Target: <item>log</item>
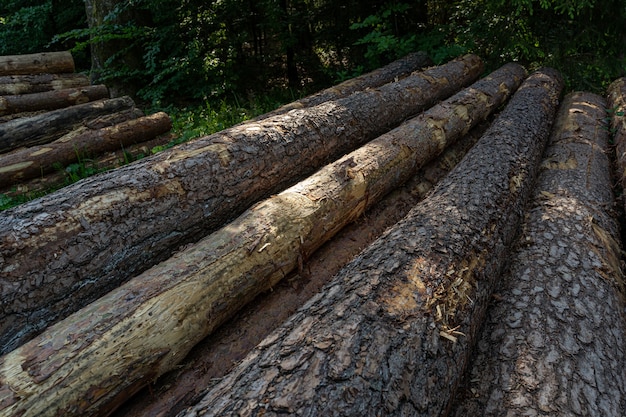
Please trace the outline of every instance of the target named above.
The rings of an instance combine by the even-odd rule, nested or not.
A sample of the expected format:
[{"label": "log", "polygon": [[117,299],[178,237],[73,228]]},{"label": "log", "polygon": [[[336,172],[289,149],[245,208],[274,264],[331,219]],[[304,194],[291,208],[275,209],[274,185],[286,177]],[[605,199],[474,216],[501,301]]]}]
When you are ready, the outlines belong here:
[{"label": "log", "polygon": [[16,119],[0,124],[0,152],[6,152],[20,147],[37,145],[50,142],[75,129],[87,120],[95,118],[105,114],[116,112],[134,107],[134,102],[129,96],[120,98],[108,99],[75,105],[70,107],[54,110],[34,116]]},{"label": "log", "polygon": [[562,82],[556,71],[546,69],[529,76],[485,134],[448,176],[437,185],[431,194],[337,274],[325,288],[261,343],[232,371],[211,388],[199,403],[179,416],[238,415],[386,415],[436,416],[444,415],[464,367],[494,284],[504,264],[509,246],[515,235],[526,197],[530,192],[541,153],[548,136]]},{"label": "log", "polygon": [[[416,169],[443,150],[448,141],[453,142],[502,103],[526,74],[520,65],[509,64],[499,71],[423,114],[327,166],[312,176],[277,195],[258,204],[218,231],[135,278],[50,328],[30,342],[0,358],[0,377],[8,386],[4,399],[0,393],[0,404],[7,403],[6,412],[28,415],[92,415],[107,414],[130,395],[154,378],[175,367],[192,347],[258,294],[275,284],[345,225],[356,218],[388,192],[415,173]],[[56,341],[67,339],[71,333],[76,340],[60,346]]]},{"label": "log", "polygon": [[16,75],[0,76],[0,95],[13,95],[39,93],[49,91],[59,90],[63,89],[85,87],[90,85],[90,81],[87,75],[74,73],[63,73],[59,74]]},{"label": "log", "polygon": [[159,112],[154,114],[96,130],[86,131],[43,145],[28,148],[0,156],[0,187],[7,187],[28,179],[34,178],[53,171],[57,165],[65,166],[78,161],[82,158],[89,157],[149,140],[170,130],[172,126],[171,118],[164,112]]},{"label": "log", "polygon": [[541,168],[541,172],[508,273],[502,279],[488,314],[468,378],[469,384],[466,397],[460,400],[455,412],[457,416],[592,416],[618,416],[626,413],[626,360],[624,354],[626,322],[619,227],[612,209],[614,202],[611,179],[605,102],[602,97],[589,93],[572,93],[564,100]]},{"label": "log", "polygon": [[453,93],[479,75],[483,65],[478,57],[469,55],[377,89],[354,94],[346,98],[237,127],[186,143],[94,178],[88,178],[42,198],[0,213],[0,282],[3,293],[0,314],[0,350],[5,352],[17,346],[45,327],[85,305],[129,278],[166,259],[180,246],[197,241],[234,218],[260,199],[279,191],[328,162],[383,133],[388,128]]},{"label": "log", "polygon": [[272,331],[293,314],[322,288],[334,275],[363,249],[403,217],[458,163],[489,126],[489,120],[472,129],[468,134],[450,146],[438,157],[429,163],[406,183],[386,196],[356,221],[345,227],[304,262],[302,270],[290,273],[268,292],[261,294],[209,336],[196,345],[174,371],[167,373],[139,392],[112,414],[113,417],[172,416],[197,402],[207,386],[213,381],[222,377]]},{"label": "log", "polygon": [[108,88],[104,85],[96,85],[84,87],[29,94],[0,96],[0,115],[43,110],[53,110],[97,100],[108,98],[109,96]]},{"label": "log", "polygon": [[[611,83],[607,90],[607,103],[610,114],[611,123],[610,127],[613,137],[613,143],[615,144],[616,162],[616,179],[622,188],[626,190],[626,95],[626,76]],[[620,203],[622,207],[626,207],[626,200],[622,192],[620,199]]]},{"label": "log", "polygon": [[12,75],[51,73],[71,73],[75,71],[74,62],[72,55],[69,51],[62,51],[60,52],[48,52],[31,54],[15,55],[0,56],[0,76]]},{"label": "log", "polygon": [[425,52],[420,51],[412,53],[383,67],[362,75],[345,81],[332,87],[328,88],[296,101],[289,103],[256,118],[256,121],[277,115],[286,113],[294,109],[299,109],[314,106],[328,101],[335,100],[345,97],[355,92],[371,88],[379,87],[387,83],[395,81],[408,75],[412,72],[428,66],[432,65],[432,61]]}]

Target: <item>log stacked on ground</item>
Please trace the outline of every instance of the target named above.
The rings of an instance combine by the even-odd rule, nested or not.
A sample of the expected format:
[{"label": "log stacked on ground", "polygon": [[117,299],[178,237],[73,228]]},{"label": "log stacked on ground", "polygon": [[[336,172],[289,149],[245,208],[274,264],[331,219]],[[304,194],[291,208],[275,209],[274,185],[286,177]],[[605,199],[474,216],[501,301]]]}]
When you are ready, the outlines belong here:
[{"label": "log stacked on ground", "polygon": [[0,56],[0,76],[11,75],[36,74],[47,73],[71,73],[75,71],[73,58],[70,52],[66,51],[60,52],[50,52],[31,54],[18,55]]},{"label": "log stacked on ground", "polygon": [[340,99],[358,91],[364,90],[368,88],[375,88],[406,76],[411,73],[427,66],[432,65],[432,62],[426,53],[422,52],[416,52],[408,55],[385,66],[368,73],[345,81],[339,84],[299,100],[284,105],[275,110],[258,117],[254,120],[259,120],[280,114],[284,114],[291,110],[315,106],[327,101]]},{"label": "log stacked on ground", "polygon": [[404,217],[463,157],[482,135],[491,121],[485,121],[449,147],[438,157],[429,163],[405,184],[386,196],[356,221],[345,227],[304,262],[301,270],[287,275],[281,282],[246,305],[242,310],[193,348],[175,370],[164,375],[128,400],[114,413],[112,417],[172,416],[197,402],[207,386],[214,380],[221,378],[272,331],[285,321],[322,288],[333,276],[365,247],[370,244],[386,230]]},{"label": "log stacked on ground", "polygon": [[277,414],[338,416],[351,415],[391,415],[435,416],[444,415],[469,355],[471,345],[518,225],[552,121],[562,83],[556,71],[545,69],[528,77],[486,133],[447,177],[401,221],[365,250],[295,315],[269,336],[229,374],[213,387],[199,403],[180,416]]},{"label": "log stacked on ground", "polygon": [[[614,81],[609,87],[607,91],[607,104],[610,112],[611,122],[611,131],[613,135],[615,145],[617,173],[617,179],[623,189],[626,189],[626,76]],[[626,208],[626,201],[622,192],[621,204]]]},{"label": "log stacked on ground", "polygon": [[7,187],[27,179],[34,178],[53,171],[56,165],[66,166],[90,155],[96,155],[142,142],[153,138],[170,130],[172,126],[170,117],[165,112],[159,112],[151,115],[142,117],[96,130],[87,130],[53,142],[48,144],[28,148],[5,154],[0,154],[0,188]]},{"label": "log stacked on ground", "polygon": [[109,94],[108,88],[104,85],[90,86],[28,94],[0,96],[0,115],[43,110],[53,110],[97,100],[108,98]]},{"label": "log stacked on ground", "polygon": [[[508,64],[500,70],[419,116],[329,165],[308,179],[257,205],[223,228],[110,293],[54,326],[37,338],[1,359],[7,372],[1,375],[12,389],[33,394],[24,402],[17,402],[12,412],[30,411],[34,413],[92,415],[115,406],[152,378],[172,369],[193,346],[261,292],[269,289],[345,225],[360,216],[362,212],[411,176],[422,166],[500,105],[519,84],[526,71],[517,64]],[[80,334],[77,344],[68,344],[57,349],[35,347],[54,339],[63,339],[70,334]],[[46,371],[45,381],[32,377],[44,363],[55,362],[55,366]],[[82,400],[93,395],[94,389],[103,394],[86,405]],[[64,387],[55,385],[62,378]],[[127,300],[121,305],[112,300]],[[31,357],[27,366],[22,359]],[[52,405],[53,396],[60,406]]]},{"label": "log stacked on ground", "polygon": [[90,80],[86,75],[73,73],[63,73],[61,74],[47,74],[25,75],[10,75],[0,76],[0,95],[13,95],[39,93],[49,91],[73,88],[85,87],[90,85]]},{"label": "log stacked on ground", "polygon": [[134,107],[134,102],[129,96],[119,98],[99,100],[50,111],[30,117],[23,117],[0,124],[0,152],[5,152],[22,147],[32,146],[52,141],[82,125],[86,121],[104,115],[120,111]]},{"label": "log stacked on ground", "polygon": [[174,148],[94,178],[89,178],[42,198],[0,213],[0,282],[2,290],[0,317],[0,350],[5,352],[14,348],[48,325],[76,310],[132,276],[165,259],[179,246],[199,239],[245,210],[254,202],[293,183],[298,178],[380,134],[389,128],[459,90],[480,74],[483,64],[477,56],[469,55],[373,90],[356,93],[343,99],[236,127]]},{"label": "log stacked on ground", "polygon": [[612,210],[614,201],[608,154],[608,131],[604,123],[606,115],[604,98],[589,93],[572,93],[564,100],[544,159],[536,188],[510,268],[497,289],[498,297],[490,308],[470,373],[468,395],[456,409],[456,416],[567,416],[576,415],[617,416],[626,414],[626,364],[625,353],[626,318],[624,312],[624,282],[620,262],[619,228]]}]

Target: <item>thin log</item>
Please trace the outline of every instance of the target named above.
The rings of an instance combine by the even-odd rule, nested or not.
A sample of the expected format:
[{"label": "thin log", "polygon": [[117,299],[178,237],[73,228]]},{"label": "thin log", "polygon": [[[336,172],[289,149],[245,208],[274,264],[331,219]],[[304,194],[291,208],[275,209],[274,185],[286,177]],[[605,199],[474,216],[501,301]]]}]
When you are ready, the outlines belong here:
[{"label": "thin log", "polygon": [[183,416],[264,415],[386,415],[437,416],[444,415],[469,355],[474,337],[483,317],[486,305],[515,235],[525,201],[530,192],[541,153],[548,137],[562,83],[556,71],[546,69],[529,76],[490,128],[449,175],[440,182],[430,195],[336,275],[328,285],[266,339],[231,372],[214,386],[197,405],[179,415]]},{"label": "thin log", "polygon": [[50,111],[30,117],[16,119],[0,124],[0,152],[6,152],[20,147],[37,145],[50,142],[75,129],[86,121],[110,113],[116,112],[134,107],[134,102],[129,96],[111,99],[99,100]]},{"label": "thin log", "polygon": [[[399,127],[327,166],[314,175],[279,194],[258,204],[231,223],[168,260],[154,267],[47,330],[43,334],[0,359],[0,377],[9,385],[4,399],[0,393],[0,404],[7,403],[6,412],[38,415],[86,415],[107,414],[124,399],[156,376],[174,368],[193,346],[261,292],[270,288],[344,226],[357,218],[369,207],[412,175],[422,166],[500,105],[519,84],[526,71],[517,64],[508,64],[499,71]],[[74,333],[76,342],[59,346],[54,340],[64,339]]]},{"label": "thin log", "polygon": [[71,73],[75,71],[74,62],[71,52],[65,51],[59,52],[48,52],[31,54],[15,55],[0,56],[0,76],[12,75],[51,73]]},{"label": "thin log", "polygon": [[261,198],[279,191],[328,162],[383,133],[389,128],[456,91],[479,75],[483,65],[478,57],[469,55],[376,89],[354,94],[346,98],[237,127],[181,145],[93,178],[88,178],[42,198],[0,213],[0,282],[3,293],[0,314],[0,350],[5,352],[17,346],[48,325],[75,311],[126,280],[168,257],[180,246],[196,241],[231,220]]},{"label": "thin log", "polygon": [[217,379],[221,378],[248,354],[259,343],[319,291],[333,276],[365,247],[370,244],[386,230],[404,217],[462,158],[484,133],[490,122],[485,121],[449,147],[438,157],[429,163],[406,183],[386,196],[355,222],[349,224],[305,261],[301,271],[293,271],[269,291],[258,296],[233,317],[193,348],[175,370],[164,375],[135,395],[111,415],[114,417],[173,416],[200,400],[206,386]]},{"label": "thin log", "polygon": [[563,102],[541,169],[533,200],[528,210],[516,251],[512,257],[510,271],[502,279],[487,317],[469,375],[468,394],[456,408],[456,416],[620,416],[626,414],[626,322],[619,228],[612,207],[614,203],[611,180],[605,102],[602,97],[589,93],[571,93]]},{"label": "thin log", "polygon": [[420,51],[412,53],[383,67],[362,75],[345,81],[332,87],[328,88],[296,101],[289,103],[259,117],[254,120],[260,120],[280,114],[284,114],[291,110],[311,107],[328,101],[335,100],[345,97],[355,92],[371,88],[379,87],[387,83],[399,80],[413,72],[433,64],[432,61],[425,52]]},{"label": "thin log", "polygon": [[74,88],[38,93],[15,95],[0,96],[0,115],[43,110],[53,110],[97,100],[108,98],[109,94],[108,88],[104,85],[95,85],[86,87]]},{"label": "thin log", "polygon": [[0,95],[13,95],[39,93],[49,91],[59,90],[63,89],[85,87],[90,85],[90,81],[88,76],[84,74],[70,73],[63,73],[60,74],[15,75],[0,76]]},{"label": "thin log", "polygon": [[[626,76],[615,81],[607,88],[607,103],[610,113],[611,123],[610,127],[613,137],[613,143],[615,144],[616,162],[616,178],[622,189],[626,189]],[[626,199],[622,192],[620,200],[622,207],[626,209]]]},{"label": "thin log", "polygon": [[53,171],[56,165],[66,166],[86,156],[97,155],[113,150],[152,139],[158,135],[168,132],[172,126],[170,117],[165,112],[159,112],[154,114],[96,130],[88,131],[44,145],[36,146],[0,156],[0,187],[7,187],[27,179],[34,178]]}]

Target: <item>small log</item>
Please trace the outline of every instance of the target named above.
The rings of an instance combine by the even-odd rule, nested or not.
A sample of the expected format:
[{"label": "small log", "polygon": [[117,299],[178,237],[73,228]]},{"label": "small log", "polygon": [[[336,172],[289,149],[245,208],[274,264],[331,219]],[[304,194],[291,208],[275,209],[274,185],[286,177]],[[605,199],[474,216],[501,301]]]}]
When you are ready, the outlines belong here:
[{"label": "small log", "polygon": [[50,111],[30,117],[16,119],[0,124],[0,152],[6,152],[20,147],[37,145],[50,142],[75,129],[86,121],[90,120],[105,114],[116,112],[134,107],[134,102],[129,96],[111,99],[99,100]]},{"label": "small log", "polygon": [[291,110],[311,107],[329,101],[345,97],[355,92],[371,88],[375,88],[400,79],[419,69],[432,65],[432,61],[425,52],[420,51],[412,53],[383,67],[362,75],[345,81],[339,84],[316,93],[296,101],[289,103],[259,117],[253,120],[261,120],[273,116],[286,113]]},{"label": "small log", "polygon": [[34,178],[53,171],[57,164],[64,166],[77,161],[82,157],[96,155],[113,150],[152,139],[158,135],[168,132],[172,126],[170,117],[165,112],[159,112],[154,114],[96,130],[87,131],[64,138],[45,145],[35,146],[0,156],[0,187],[7,187],[27,179]]},{"label": "small log", "polygon": [[50,324],[72,313],[129,278],[166,259],[180,246],[196,241],[225,224],[263,197],[279,191],[328,162],[346,153],[453,93],[480,75],[483,65],[477,56],[469,55],[373,90],[362,91],[345,98],[233,128],[177,146],[116,170],[83,180],[60,191],[0,213],[0,286],[3,290],[0,314],[0,352],[10,351]]},{"label": "small log", "polygon": [[489,312],[468,377],[467,394],[456,408],[456,416],[622,416],[626,411],[626,364],[625,349],[626,321],[619,227],[612,209],[614,202],[608,153],[608,134],[604,121],[607,117],[604,98],[590,93],[572,93],[564,100],[544,159],[536,188],[509,271],[502,279]]},{"label": "small log", "polygon": [[[230,224],[101,298],[0,359],[0,377],[8,386],[4,396],[0,393],[0,404],[11,404],[1,411],[25,415],[88,415],[107,414],[129,396],[156,376],[174,368],[191,348],[260,292],[269,289],[345,225],[355,219],[380,198],[411,176],[422,166],[500,105],[519,84],[526,71],[517,64],[508,64],[500,70],[419,116],[327,166],[314,175],[277,195],[256,205]],[[76,341],[59,345],[57,341],[66,340],[72,333]]]},{"label": "small log", "polygon": [[52,73],[73,73],[75,70],[73,57],[70,52],[66,51],[60,52],[48,52],[32,54],[16,55],[0,56],[0,76],[11,75],[33,74]]},{"label": "small log", "polygon": [[545,69],[530,76],[522,85],[494,123],[454,170],[436,186],[432,193],[399,222],[337,274],[328,285],[266,339],[232,371],[211,388],[200,402],[179,416],[268,415],[327,415],[444,416],[469,356],[473,340],[517,229],[526,198],[530,193],[538,163],[552,122],[562,82],[555,71]]},{"label": "small log", "polygon": [[48,74],[0,76],[0,95],[11,95],[28,94],[72,88],[86,87],[90,85],[90,81],[88,76],[84,74],[68,73],[60,74]]},{"label": "small log", "polygon": [[[626,76],[615,81],[608,87],[607,94],[607,102],[610,113],[611,123],[610,127],[613,137],[613,143],[615,144],[616,160],[616,178],[622,189],[626,189]],[[626,209],[626,199],[622,193],[620,198],[622,207]]]},{"label": "small log", "polygon": [[104,85],[91,86],[38,93],[15,95],[0,96],[0,115],[43,110],[53,110],[97,100],[108,98],[109,94],[108,88]]}]

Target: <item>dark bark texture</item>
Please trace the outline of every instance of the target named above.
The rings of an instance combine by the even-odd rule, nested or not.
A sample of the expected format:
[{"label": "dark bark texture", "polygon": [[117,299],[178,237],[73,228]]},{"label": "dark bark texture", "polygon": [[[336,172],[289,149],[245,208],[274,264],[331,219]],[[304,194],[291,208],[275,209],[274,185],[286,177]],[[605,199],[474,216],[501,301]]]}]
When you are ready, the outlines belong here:
[{"label": "dark bark texture", "polygon": [[532,75],[525,81],[495,122],[453,171],[401,221],[365,250],[297,313],[268,337],[230,373],[213,387],[196,406],[184,412],[179,416],[222,415],[249,415],[364,416],[387,415],[438,416],[446,410],[467,360],[471,345],[521,217],[525,198],[529,195],[542,150],[548,136],[562,83],[559,75],[553,70],[545,69]]},{"label": "dark bark texture", "polygon": [[65,166],[77,161],[81,158],[100,154],[152,139],[158,135],[166,133],[172,128],[171,120],[165,112],[159,112],[154,114],[96,130],[85,130],[78,134],[71,135],[48,144],[36,146],[0,155],[0,188],[10,186],[22,181],[40,176],[54,171],[56,163]]},{"label": "dark bark texture", "polygon": [[0,95],[12,95],[38,93],[48,91],[89,86],[90,84],[89,78],[85,74],[67,73],[61,74],[48,74],[24,75],[0,76]]},{"label": "dark bark texture", "polygon": [[347,96],[355,92],[371,88],[379,87],[387,83],[395,81],[408,75],[413,72],[425,67],[432,65],[432,61],[425,52],[414,52],[385,66],[371,72],[345,81],[335,86],[328,88],[299,100],[287,104],[275,110],[258,117],[256,120],[260,120],[268,117],[286,113],[291,110],[311,107],[332,100],[336,100]]},{"label": "dark bark texture", "polygon": [[[362,213],[403,182],[477,123],[483,120],[517,88],[527,72],[517,64],[507,65],[443,102],[331,164],[290,188],[256,205],[232,222],[87,306],[2,358],[0,362],[10,371],[0,375],[10,387],[24,395],[25,400],[16,402],[13,411],[28,410],[41,416],[76,415],[84,416],[101,414],[103,409],[113,408],[124,398],[156,376],[174,368],[192,347],[260,293],[269,289],[348,223],[357,219]],[[92,395],[95,390],[103,394],[86,405],[83,399]],[[79,333],[78,341],[59,344],[54,340],[68,340]],[[145,355],[145,352],[161,352],[157,355]]]},{"label": "dark bark texture", "polygon": [[53,110],[97,100],[101,99],[105,99],[109,97],[108,88],[104,85],[98,85],[84,87],[50,91],[46,92],[16,95],[0,96],[0,115],[43,110]]},{"label": "dark bark texture", "polygon": [[624,284],[620,261],[619,229],[612,207],[614,203],[608,154],[608,131],[604,122],[606,115],[604,98],[589,93],[573,93],[564,100],[542,165],[539,178],[508,273],[504,275],[487,317],[468,377],[466,396],[455,409],[458,416],[626,416],[626,367],[625,350],[626,318],[624,314]]},{"label": "dark bark texture", "polygon": [[[613,82],[609,87],[607,91],[607,104],[610,111],[611,123],[611,130],[614,140],[616,156],[616,179],[619,183],[622,189],[626,189],[626,76]],[[622,192],[621,201],[622,206],[626,209],[626,200]]]},{"label": "dark bark texture", "polygon": [[129,96],[120,98],[99,100],[50,111],[30,117],[19,118],[0,124],[0,152],[5,152],[22,147],[35,145],[50,142],[75,129],[87,121],[103,115],[128,109],[134,107],[134,102]]},{"label": "dark bark texture", "polygon": [[62,318],[151,266],[167,258],[181,245],[197,240],[231,220],[261,198],[283,189],[333,159],[337,158],[453,93],[476,78],[483,69],[479,57],[468,55],[442,66],[433,68],[379,88],[354,94],[346,98],[233,128],[168,150],[108,173],[81,181],[58,192],[0,213],[0,283],[2,287],[0,318],[0,351],[10,351],[49,324]]},{"label": "dark bark texture", "polygon": [[38,74],[47,73],[70,73],[74,72],[74,61],[71,52],[63,51],[61,52],[49,52],[32,54],[18,55],[0,56],[0,76],[11,75]]}]

